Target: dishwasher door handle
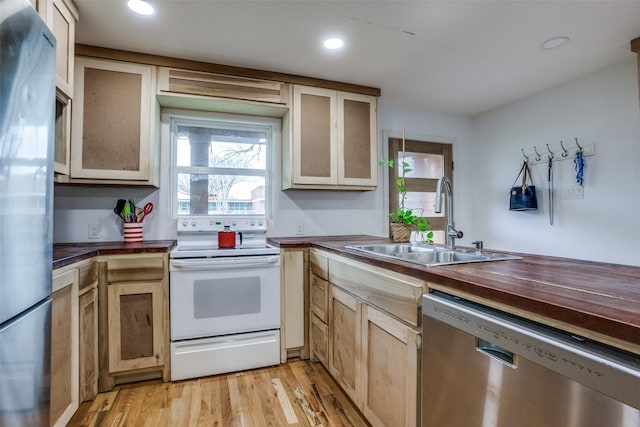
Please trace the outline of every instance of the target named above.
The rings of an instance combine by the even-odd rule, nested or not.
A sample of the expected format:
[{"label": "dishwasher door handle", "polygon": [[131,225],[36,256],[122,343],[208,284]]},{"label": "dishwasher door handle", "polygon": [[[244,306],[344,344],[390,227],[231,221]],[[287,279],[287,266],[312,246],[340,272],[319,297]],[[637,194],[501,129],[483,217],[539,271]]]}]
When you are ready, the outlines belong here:
[{"label": "dishwasher door handle", "polygon": [[514,353],[510,351],[500,347],[494,344],[489,341],[476,337],[476,349],[480,352],[505,365],[515,369],[517,367],[516,364],[517,357]]},{"label": "dishwasher door handle", "polygon": [[170,263],[171,269],[178,270],[225,269],[252,268],[268,267],[277,264],[281,258],[278,254],[273,256],[243,257],[209,258],[197,259],[173,260]]}]

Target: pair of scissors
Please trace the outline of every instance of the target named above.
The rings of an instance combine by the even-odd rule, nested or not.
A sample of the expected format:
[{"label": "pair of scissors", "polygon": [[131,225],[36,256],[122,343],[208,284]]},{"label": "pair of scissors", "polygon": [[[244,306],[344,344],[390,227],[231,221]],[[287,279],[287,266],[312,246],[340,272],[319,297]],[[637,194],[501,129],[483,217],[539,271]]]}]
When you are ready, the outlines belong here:
[{"label": "pair of scissors", "polygon": [[136,213],[136,222],[142,222],[144,218],[152,212],[154,207],[152,203],[146,203],[144,207],[140,212]]}]

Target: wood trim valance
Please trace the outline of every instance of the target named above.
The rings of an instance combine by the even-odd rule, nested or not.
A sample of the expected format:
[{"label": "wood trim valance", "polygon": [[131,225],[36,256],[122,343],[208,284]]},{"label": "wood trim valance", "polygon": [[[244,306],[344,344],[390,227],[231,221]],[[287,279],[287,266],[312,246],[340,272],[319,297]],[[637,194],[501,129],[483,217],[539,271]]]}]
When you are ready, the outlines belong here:
[{"label": "wood trim valance", "polygon": [[290,74],[253,69],[241,67],[175,58],[94,46],[79,44],[75,44],[75,55],[147,64],[151,65],[185,69],[195,71],[208,72],[250,78],[267,80],[325,88],[379,97],[381,93],[380,88],[371,87]]}]

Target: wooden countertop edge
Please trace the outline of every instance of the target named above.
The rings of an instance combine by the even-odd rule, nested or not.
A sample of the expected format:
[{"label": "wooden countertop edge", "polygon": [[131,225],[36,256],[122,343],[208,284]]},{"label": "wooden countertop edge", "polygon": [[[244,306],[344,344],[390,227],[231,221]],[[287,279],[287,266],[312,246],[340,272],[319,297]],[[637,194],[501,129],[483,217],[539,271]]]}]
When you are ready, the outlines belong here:
[{"label": "wooden countertop edge", "polygon": [[53,270],[91,258],[101,255],[114,255],[144,253],[162,253],[167,252],[176,244],[175,240],[151,240],[140,243],[126,244],[119,242],[79,243],[70,243],[54,244],[53,266]]},{"label": "wooden countertop edge", "polygon": [[[472,280],[462,280],[451,276],[456,274],[455,270],[447,274],[446,266],[429,269],[417,267],[409,263],[358,253],[344,249],[344,244],[357,244],[361,241],[375,240],[369,236],[350,236],[354,239],[350,241],[346,238],[329,238],[319,237],[271,239],[270,243],[275,244],[284,249],[309,247],[325,250],[358,261],[428,281],[430,288],[453,291],[460,296],[471,296],[477,301],[499,309],[575,333],[640,355],[640,329],[637,325],[568,306],[511,292]],[[558,259],[564,262],[580,265],[592,265],[605,268],[608,264],[578,260]],[[538,255],[520,254],[534,260],[550,258]],[[389,243],[389,239],[377,238],[381,242]]]}]

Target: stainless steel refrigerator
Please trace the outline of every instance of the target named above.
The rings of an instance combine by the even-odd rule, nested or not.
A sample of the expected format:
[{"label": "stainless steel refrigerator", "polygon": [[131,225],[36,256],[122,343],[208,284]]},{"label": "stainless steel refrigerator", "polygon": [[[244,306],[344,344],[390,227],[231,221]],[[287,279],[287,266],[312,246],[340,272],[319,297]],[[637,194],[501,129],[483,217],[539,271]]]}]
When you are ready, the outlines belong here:
[{"label": "stainless steel refrigerator", "polygon": [[55,39],[27,0],[0,0],[0,427],[49,426],[50,372],[52,236],[53,170],[53,145],[55,116]]}]

